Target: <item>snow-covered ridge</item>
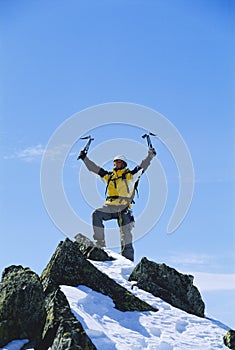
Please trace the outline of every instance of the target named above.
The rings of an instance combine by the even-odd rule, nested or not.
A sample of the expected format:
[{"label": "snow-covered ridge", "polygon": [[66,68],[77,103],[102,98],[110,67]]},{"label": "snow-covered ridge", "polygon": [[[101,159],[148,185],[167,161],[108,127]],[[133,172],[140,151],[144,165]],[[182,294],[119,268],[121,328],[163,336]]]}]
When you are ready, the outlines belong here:
[{"label": "snow-covered ridge", "polygon": [[122,312],[114,308],[113,301],[108,297],[93,291],[89,288],[84,286],[75,287],[65,286],[61,286],[62,291],[64,292],[68,300],[73,313],[82,324],[86,332],[98,350],[195,350],[206,350],[227,349],[223,343],[223,337],[229,328],[218,321],[208,317],[202,318],[192,315],[173,307],[160,299],[138,288],[128,281],[129,276],[134,267],[133,263],[113,252],[109,251],[107,252],[117,260],[101,262],[89,261],[101,271],[130,291],[136,296],[154,307],[158,308],[159,312]]},{"label": "snow-covered ridge", "polygon": [[[57,298],[59,293],[63,296],[66,306],[70,314],[69,304],[73,313],[84,329],[89,338],[90,345],[83,347],[88,348],[93,345],[99,350],[173,350],[202,349],[206,350],[227,349],[223,342],[223,337],[229,328],[218,321],[208,317],[203,318],[192,315],[174,307],[164,301],[137,287],[135,281],[129,283],[128,279],[134,268],[134,264],[120,255],[108,250],[107,253],[115,258],[115,260],[97,261],[91,260],[87,261],[80,252],[78,255],[77,245],[66,239],[65,242],[61,242],[42,276],[50,279],[42,281],[47,289],[46,283],[56,276],[59,268],[60,273],[56,290]],[[134,308],[134,310],[159,310],[157,311],[120,311],[125,294],[120,286],[124,287],[131,293],[137,297],[139,302],[149,306],[145,308]],[[105,295],[115,295],[107,293],[102,294],[109,282],[115,282],[119,284],[118,294],[112,299]],[[15,340],[2,348],[6,350],[19,350],[27,340]],[[64,344],[63,349],[72,349],[75,347]],[[88,280],[82,276],[84,270],[89,275]],[[98,277],[91,284],[93,273]],[[72,325],[77,322],[72,314]],[[51,347],[57,349],[58,342]],[[71,325],[72,335],[75,329]],[[109,276],[112,280],[108,279],[103,273]],[[126,308],[126,310],[133,310],[133,308]],[[68,306],[64,293],[69,303]],[[55,270],[49,270],[53,266]],[[28,325],[25,320],[24,326]],[[65,274],[66,279],[62,279]]]}]

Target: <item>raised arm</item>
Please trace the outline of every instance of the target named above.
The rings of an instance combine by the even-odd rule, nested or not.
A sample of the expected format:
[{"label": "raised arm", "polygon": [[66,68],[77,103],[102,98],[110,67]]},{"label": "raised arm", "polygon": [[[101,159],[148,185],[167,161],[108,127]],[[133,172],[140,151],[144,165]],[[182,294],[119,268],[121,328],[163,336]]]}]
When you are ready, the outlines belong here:
[{"label": "raised arm", "polygon": [[150,149],[148,152],[148,154],[145,159],[143,159],[141,163],[134,168],[131,172],[132,176],[133,176],[132,181],[134,183],[136,182],[148,167],[149,166],[152,159],[156,156],[156,152],[155,149]]},{"label": "raised arm", "polygon": [[82,159],[88,170],[102,177],[108,172],[96,164],[88,158],[86,153],[82,151],[81,151],[80,155],[80,159]]},{"label": "raised arm", "polygon": [[148,154],[146,158],[142,160],[142,163],[141,161],[140,166],[143,170],[143,171],[147,171],[146,170],[149,166],[152,159],[156,156],[156,152],[155,149],[149,149],[148,152]]}]

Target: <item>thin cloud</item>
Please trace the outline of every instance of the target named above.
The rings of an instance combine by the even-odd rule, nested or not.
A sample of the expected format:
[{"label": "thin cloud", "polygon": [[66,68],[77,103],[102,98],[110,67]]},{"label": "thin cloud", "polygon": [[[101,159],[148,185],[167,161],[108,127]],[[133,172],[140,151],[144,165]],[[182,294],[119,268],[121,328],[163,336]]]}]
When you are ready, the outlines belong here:
[{"label": "thin cloud", "polygon": [[[64,153],[70,149],[71,145],[66,144],[62,144],[49,149],[47,149],[43,146],[40,144],[37,145],[28,147],[24,149],[17,151],[13,152],[15,153],[9,155],[5,155],[3,158],[7,160],[12,159],[16,159],[21,160],[27,162],[32,162],[42,158],[42,156],[48,157],[52,160],[57,160],[64,156]],[[73,154],[71,153],[67,156],[71,157]]]},{"label": "thin cloud", "polygon": [[14,152],[13,154],[4,156],[4,159],[19,159],[27,162],[31,162],[40,158],[43,154],[45,150],[43,146],[40,144],[38,144],[38,145],[30,147],[28,147],[22,150]]},{"label": "thin cloud", "polygon": [[46,149],[45,150],[44,157],[49,159],[53,161],[64,160],[62,159],[66,158],[66,153],[68,158],[71,156],[71,153],[67,153],[70,151],[71,147],[71,145],[69,144],[60,144],[52,147],[52,146]]}]

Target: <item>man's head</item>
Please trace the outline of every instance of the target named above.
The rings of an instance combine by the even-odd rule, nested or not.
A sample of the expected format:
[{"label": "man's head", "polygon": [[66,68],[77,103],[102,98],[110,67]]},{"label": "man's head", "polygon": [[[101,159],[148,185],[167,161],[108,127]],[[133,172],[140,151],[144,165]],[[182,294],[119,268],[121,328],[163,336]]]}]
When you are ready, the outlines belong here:
[{"label": "man's head", "polygon": [[123,155],[118,155],[116,156],[115,156],[113,160],[114,164],[114,169],[122,169],[126,167],[127,165],[127,160],[125,156]]}]

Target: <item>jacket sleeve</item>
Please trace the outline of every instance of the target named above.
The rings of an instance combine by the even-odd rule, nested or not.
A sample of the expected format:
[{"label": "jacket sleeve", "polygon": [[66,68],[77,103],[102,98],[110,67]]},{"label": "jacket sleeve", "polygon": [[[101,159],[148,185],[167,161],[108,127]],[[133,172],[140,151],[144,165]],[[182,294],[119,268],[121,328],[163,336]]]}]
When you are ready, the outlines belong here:
[{"label": "jacket sleeve", "polygon": [[150,150],[149,149],[147,157],[144,159],[142,161],[140,165],[140,167],[144,170],[142,171],[146,171],[146,170],[149,166],[151,161],[154,157],[157,154],[152,151]]},{"label": "jacket sleeve", "polygon": [[100,167],[92,161],[86,156],[83,160],[88,170],[102,177],[103,177],[108,173],[107,171]]}]

